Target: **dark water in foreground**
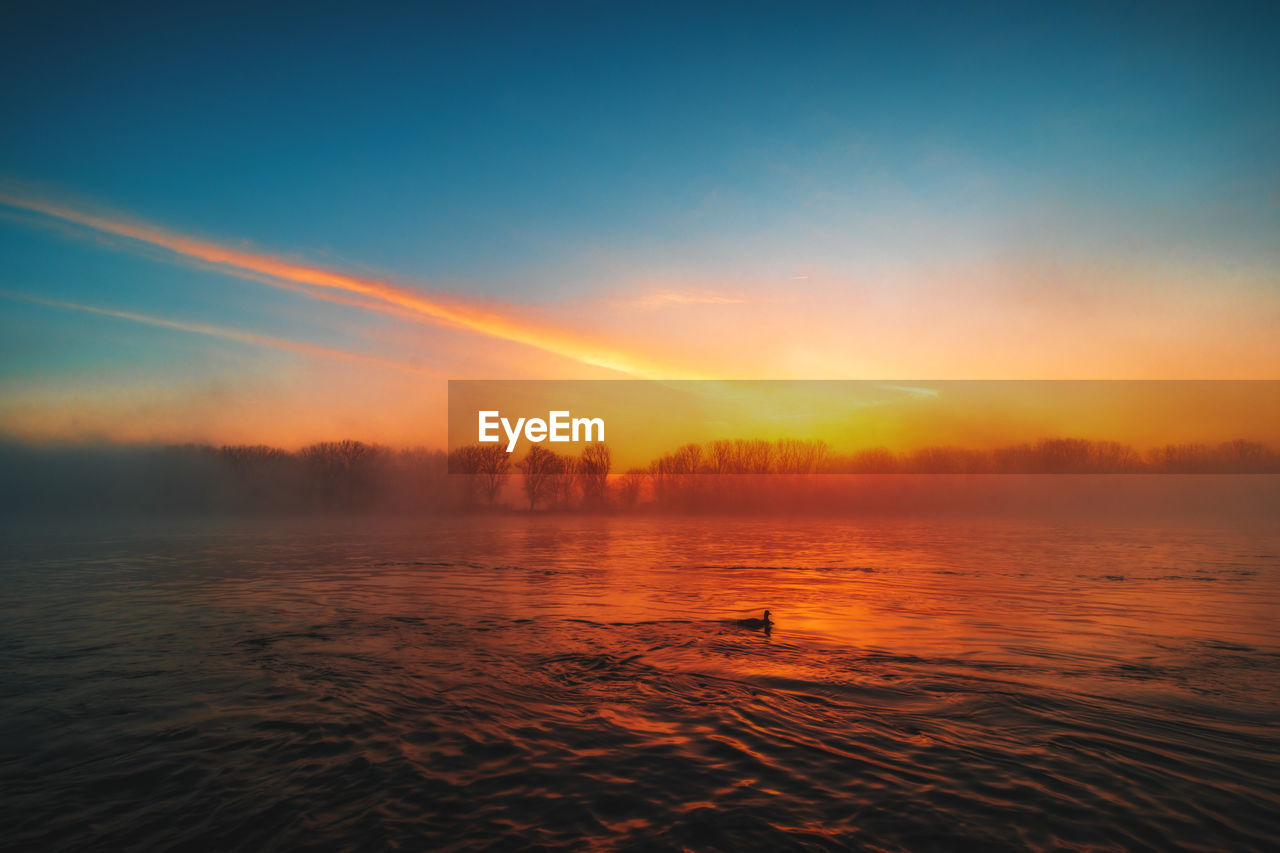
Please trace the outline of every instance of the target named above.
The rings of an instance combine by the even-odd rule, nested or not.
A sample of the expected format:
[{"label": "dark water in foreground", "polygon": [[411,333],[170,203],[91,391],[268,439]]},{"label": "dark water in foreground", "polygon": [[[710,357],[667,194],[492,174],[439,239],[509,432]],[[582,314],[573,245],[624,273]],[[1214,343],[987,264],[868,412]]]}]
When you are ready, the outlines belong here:
[{"label": "dark water in foreground", "polygon": [[[0,578],[0,846],[12,849],[453,849],[477,847],[1003,849],[1280,849],[1280,528],[1218,524],[1092,524],[510,518],[421,523],[333,521],[172,525],[148,532],[119,528],[6,530]],[[779,625],[770,637],[724,623],[769,607]]]}]

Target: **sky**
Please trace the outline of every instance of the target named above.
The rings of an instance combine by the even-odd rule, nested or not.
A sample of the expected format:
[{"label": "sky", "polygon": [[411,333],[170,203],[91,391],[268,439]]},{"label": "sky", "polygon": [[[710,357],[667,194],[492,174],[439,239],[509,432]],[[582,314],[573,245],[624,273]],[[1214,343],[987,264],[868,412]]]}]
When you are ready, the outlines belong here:
[{"label": "sky", "polygon": [[396,444],[443,444],[448,378],[1141,379],[1280,379],[1280,53],[1273,48],[1280,12],[1274,5],[1154,4],[741,4],[638,3],[382,5],[25,4],[0,16],[0,437],[35,442],[261,442],[290,446],[347,436]]}]

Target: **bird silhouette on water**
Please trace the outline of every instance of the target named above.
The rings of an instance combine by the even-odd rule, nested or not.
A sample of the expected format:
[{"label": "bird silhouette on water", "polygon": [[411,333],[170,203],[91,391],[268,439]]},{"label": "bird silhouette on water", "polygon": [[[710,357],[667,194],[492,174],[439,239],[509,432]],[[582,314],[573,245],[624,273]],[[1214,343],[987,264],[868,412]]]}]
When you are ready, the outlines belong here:
[{"label": "bird silhouette on water", "polygon": [[762,619],[753,618],[749,618],[737,620],[735,624],[740,627],[753,630],[764,630],[767,634],[773,628],[774,623],[771,619],[771,614],[769,610],[765,610]]}]

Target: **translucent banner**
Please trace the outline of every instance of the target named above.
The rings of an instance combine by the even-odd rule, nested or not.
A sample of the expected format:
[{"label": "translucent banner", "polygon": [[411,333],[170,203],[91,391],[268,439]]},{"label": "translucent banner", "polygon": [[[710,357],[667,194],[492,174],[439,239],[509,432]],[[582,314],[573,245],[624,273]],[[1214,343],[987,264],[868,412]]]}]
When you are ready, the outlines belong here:
[{"label": "translucent banner", "polygon": [[813,474],[1278,473],[1280,467],[1280,381],[846,381],[468,380],[449,382],[448,439],[451,473],[473,473],[487,454],[515,465],[533,453],[572,459],[607,457],[609,473],[637,471],[689,474]]}]

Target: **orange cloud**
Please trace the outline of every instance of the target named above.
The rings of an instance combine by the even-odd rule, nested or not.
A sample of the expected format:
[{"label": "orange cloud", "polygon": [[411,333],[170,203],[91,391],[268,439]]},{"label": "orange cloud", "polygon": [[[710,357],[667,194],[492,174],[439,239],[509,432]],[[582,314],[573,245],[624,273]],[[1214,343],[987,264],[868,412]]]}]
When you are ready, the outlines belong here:
[{"label": "orange cloud", "polygon": [[[294,262],[264,254],[236,249],[149,225],[102,214],[97,214],[36,198],[0,193],[0,204],[92,230],[165,249],[190,260],[208,264],[220,270],[318,298],[462,328],[496,338],[516,342],[567,357],[583,363],[641,377],[694,378],[688,371],[613,348],[567,331],[542,327],[510,316],[432,296],[404,286]],[[361,297],[357,301],[345,297],[333,298],[333,292]]]}]

